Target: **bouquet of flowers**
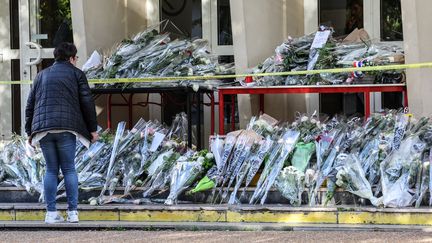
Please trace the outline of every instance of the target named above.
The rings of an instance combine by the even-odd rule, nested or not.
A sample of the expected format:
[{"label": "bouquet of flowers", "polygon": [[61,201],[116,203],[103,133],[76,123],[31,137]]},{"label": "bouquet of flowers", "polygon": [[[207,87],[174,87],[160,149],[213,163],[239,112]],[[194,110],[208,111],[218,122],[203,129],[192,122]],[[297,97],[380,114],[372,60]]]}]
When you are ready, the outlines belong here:
[{"label": "bouquet of flowers", "polygon": [[373,195],[370,183],[368,181],[365,176],[364,172],[356,155],[351,154],[349,155],[345,154],[341,154],[337,157],[342,157],[342,159],[339,159],[340,164],[337,166],[336,185],[346,190],[351,193],[371,201],[372,205],[377,206],[381,206],[381,201],[375,197]]},{"label": "bouquet of flowers", "polygon": [[426,144],[420,140],[418,136],[411,135],[400,143],[400,148],[394,151],[382,162],[380,166],[382,191],[383,191],[383,200],[384,206],[393,207],[403,207],[411,205],[414,201],[414,198],[411,192],[410,180],[413,181],[421,164],[421,156],[426,147]]},{"label": "bouquet of flowers", "polygon": [[266,164],[263,172],[259,179],[256,189],[250,201],[251,204],[260,201],[261,204],[264,204],[267,197],[268,192],[273,185],[278,175],[282,169],[285,162],[290,154],[294,148],[301,134],[297,131],[291,130],[286,130],[278,142],[271,152],[269,159]]},{"label": "bouquet of flowers", "polygon": [[[199,39],[195,40],[183,39],[171,39],[170,34],[164,31],[167,25],[173,23],[165,19],[157,26],[153,26],[129,39],[123,40],[111,53],[103,65],[97,65],[86,70],[87,77],[91,79],[124,78],[138,78],[151,77],[182,76],[228,74],[234,73],[234,64],[219,64],[217,56],[211,55],[209,49],[207,41]],[[170,87],[177,86],[205,86],[209,88],[224,84],[223,80],[200,81],[198,82],[171,80],[173,81],[160,81],[122,85],[123,88],[131,85],[135,87],[149,86],[166,86]],[[118,84],[103,84],[102,88],[116,86]],[[159,26],[162,32],[155,30]]]},{"label": "bouquet of flowers", "polygon": [[288,166],[283,169],[280,173],[276,179],[275,184],[276,189],[286,198],[289,199],[291,204],[296,206],[300,206],[302,201],[302,197],[301,196],[304,190],[305,186],[305,176],[303,172],[292,166]]},{"label": "bouquet of flowers", "polygon": [[189,158],[185,156],[181,156],[177,161],[171,173],[170,192],[165,204],[169,205],[173,205],[176,201],[179,194],[188,188],[200,175],[206,168],[211,167],[214,163],[214,158],[213,154],[209,153],[205,150],[196,153],[193,156]]}]

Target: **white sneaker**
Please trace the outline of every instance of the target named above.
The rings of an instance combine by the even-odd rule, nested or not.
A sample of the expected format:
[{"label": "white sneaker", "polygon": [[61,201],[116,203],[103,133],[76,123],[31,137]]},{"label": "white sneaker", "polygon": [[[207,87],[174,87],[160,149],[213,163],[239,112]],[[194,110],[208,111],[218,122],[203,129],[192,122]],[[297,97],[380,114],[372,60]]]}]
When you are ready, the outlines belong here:
[{"label": "white sneaker", "polygon": [[78,211],[67,211],[67,221],[71,223],[77,223],[79,222]]},{"label": "white sneaker", "polygon": [[60,223],[64,222],[64,218],[57,212],[47,212],[46,215],[45,219],[45,223],[49,224]]}]

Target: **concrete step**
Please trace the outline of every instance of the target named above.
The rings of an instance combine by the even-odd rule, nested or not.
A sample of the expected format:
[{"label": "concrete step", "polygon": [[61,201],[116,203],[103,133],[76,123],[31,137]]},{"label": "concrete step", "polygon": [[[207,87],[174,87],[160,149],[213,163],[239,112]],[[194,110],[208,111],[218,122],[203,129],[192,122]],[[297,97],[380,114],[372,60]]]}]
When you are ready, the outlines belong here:
[{"label": "concrete step", "polygon": [[[24,188],[19,188],[12,186],[0,187],[0,203],[37,203],[39,199],[39,194],[30,195]],[[365,206],[371,204],[366,200],[364,200],[348,192],[341,190],[337,190],[334,195],[334,200],[335,204],[348,204]],[[211,191],[207,191],[190,195],[183,193],[178,197],[179,201],[185,203],[214,203],[214,199]],[[272,204],[290,204],[288,200],[281,195],[277,190],[271,189],[265,203]],[[91,191],[79,191],[79,201],[82,203],[88,203],[88,199],[92,197],[96,197],[100,195],[100,190],[95,190]],[[156,191],[151,199],[158,202],[163,202],[163,200],[167,198],[169,191]],[[249,200],[252,196],[256,188],[251,187],[246,189],[245,196],[240,198],[241,203],[248,204]],[[137,188],[131,192],[131,198],[142,198],[142,195],[145,188]],[[321,204],[325,197],[327,191],[326,188],[322,188],[319,192],[318,197],[318,203]],[[124,187],[118,187],[115,192],[116,195],[123,195]],[[308,204],[308,197],[306,191],[302,196],[303,204]],[[61,198],[59,202],[65,202],[65,198]],[[238,195],[242,192],[243,188],[240,188]],[[220,199],[215,201],[219,203]],[[59,194],[63,193],[62,190]]]},{"label": "concrete step", "polygon": [[[202,222],[213,223],[271,223],[294,224],[322,224],[345,225],[411,225],[432,226],[432,208],[414,208],[400,209],[344,206],[330,207],[290,207],[282,205],[265,205],[261,206],[241,205],[232,206],[226,205],[188,204],[170,206],[162,205],[111,205],[99,206],[79,205],[80,221],[104,221],[121,223],[126,222],[166,222],[170,223],[177,222],[189,222],[198,224]],[[14,204],[6,203],[0,205],[0,221],[14,222],[19,221],[37,221],[41,222],[44,218],[45,212],[43,204]],[[65,203],[57,207],[63,212],[67,209]]]},{"label": "concrete step", "polygon": [[48,224],[38,221],[0,221],[0,230],[146,230],[169,230],[192,231],[357,231],[392,232],[432,232],[432,227],[428,226],[408,225],[379,225],[365,224],[361,225],[343,224],[300,224],[278,223],[248,223],[198,222],[140,222],[96,221],[82,221],[79,223],[70,223]]}]

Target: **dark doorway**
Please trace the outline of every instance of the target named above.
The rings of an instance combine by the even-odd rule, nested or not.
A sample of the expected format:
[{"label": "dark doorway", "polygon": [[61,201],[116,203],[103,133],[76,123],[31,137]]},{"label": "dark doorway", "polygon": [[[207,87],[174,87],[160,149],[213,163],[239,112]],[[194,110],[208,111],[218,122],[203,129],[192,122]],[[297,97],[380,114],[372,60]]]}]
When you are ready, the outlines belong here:
[{"label": "dark doorway", "polygon": [[[12,116],[12,133],[19,134],[21,134],[21,86],[17,84],[18,85],[13,85],[11,86],[11,90]],[[12,59],[11,62],[11,80],[14,81],[19,81],[20,79],[20,59]]]}]

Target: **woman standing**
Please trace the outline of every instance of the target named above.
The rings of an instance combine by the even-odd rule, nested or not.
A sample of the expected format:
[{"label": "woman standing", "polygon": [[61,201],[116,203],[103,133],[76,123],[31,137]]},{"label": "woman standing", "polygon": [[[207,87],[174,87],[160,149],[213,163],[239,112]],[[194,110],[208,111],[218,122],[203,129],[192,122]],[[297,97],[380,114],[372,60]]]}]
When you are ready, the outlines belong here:
[{"label": "woman standing", "polygon": [[44,179],[44,192],[47,211],[45,219],[45,223],[56,223],[64,221],[56,209],[56,199],[59,168],[64,176],[68,205],[67,218],[68,222],[79,222],[77,208],[78,200],[78,180],[74,162],[76,146],[76,139],[78,139],[86,146],[98,139],[95,106],[87,80],[84,73],[76,67],[77,57],[77,49],[73,43],[62,43],[54,50],[55,64],[37,74],[27,101],[26,112],[26,122],[25,126],[26,132],[29,137],[29,143],[34,146],[40,144],[46,163],[46,173]]}]

